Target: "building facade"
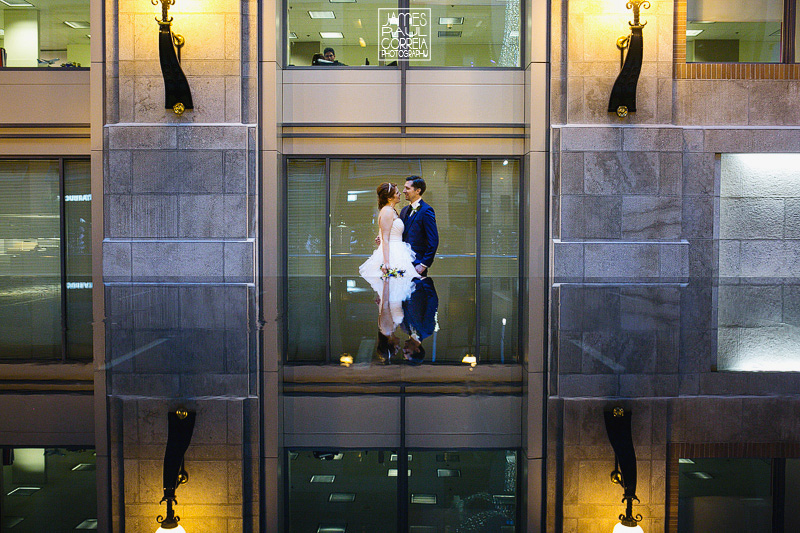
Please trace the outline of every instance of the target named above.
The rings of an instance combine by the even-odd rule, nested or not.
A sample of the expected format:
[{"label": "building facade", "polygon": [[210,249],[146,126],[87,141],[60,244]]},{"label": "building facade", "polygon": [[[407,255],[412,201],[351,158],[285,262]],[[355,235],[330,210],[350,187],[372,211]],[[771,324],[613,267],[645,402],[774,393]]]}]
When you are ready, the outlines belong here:
[{"label": "building facade", "polygon": [[[15,218],[3,228],[5,345],[1,360],[4,531],[42,531],[12,492],[23,487],[58,501],[58,465],[71,461],[96,467],[96,515],[82,517],[101,531],[154,531],[165,512],[163,473],[169,414],[184,408],[197,416],[184,464],[190,480],[178,488],[176,510],[185,531],[596,531],[613,529],[624,509],[621,486],[608,481],[617,464],[603,414],[618,406],[630,415],[636,470],[624,470],[644,531],[795,530],[786,507],[800,491],[796,349],[798,221],[796,154],[800,153],[794,0],[722,9],[714,3],[679,0],[641,5],[643,52],[634,110],[621,118],[607,107],[621,64],[620,37],[630,35],[633,16],[624,2],[372,3],[179,0],[168,8],[180,63],[192,92],[193,107],[180,114],[166,106],[159,33],[165,10],[148,2],[90,3],[91,68],[1,68],[3,216]],[[375,247],[375,186],[416,174],[427,179],[425,198],[435,209],[441,238],[435,267],[404,304],[374,292],[357,268]],[[427,49],[430,57],[405,62],[382,42],[410,29],[391,20],[405,9],[430,22],[395,53]],[[409,363],[396,339],[391,356],[380,356],[387,316],[401,339],[421,339],[423,363]],[[21,231],[23,219],[46,209],[53,225]],[[17,8],[7,8],[5,37],[10,52]],[[72,531],[80,521],[69,515],[59,530]],[[328,47],[340,64],[319,62]],[[17,209],[21,190],[29,211]]]}]

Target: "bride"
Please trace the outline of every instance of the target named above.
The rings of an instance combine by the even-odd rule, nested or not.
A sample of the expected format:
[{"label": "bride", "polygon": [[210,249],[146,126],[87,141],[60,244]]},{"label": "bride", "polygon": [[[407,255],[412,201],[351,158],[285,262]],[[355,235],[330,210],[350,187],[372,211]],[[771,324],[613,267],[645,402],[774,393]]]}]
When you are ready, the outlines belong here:
[{"label": "bride", "polygon": [[359,268],[359,273],[371,286],[379,296],[383,304],[388,297],[388,302],[401,302],[409,297],[414,289],[413,279],[420,277],[412,263],[415,256],[410,245],[402,240],[404,225],[394,206],[400,201],[401,192],[397,184],[383,183],[377,189],[379,214],[380,244],[370,257]]}]

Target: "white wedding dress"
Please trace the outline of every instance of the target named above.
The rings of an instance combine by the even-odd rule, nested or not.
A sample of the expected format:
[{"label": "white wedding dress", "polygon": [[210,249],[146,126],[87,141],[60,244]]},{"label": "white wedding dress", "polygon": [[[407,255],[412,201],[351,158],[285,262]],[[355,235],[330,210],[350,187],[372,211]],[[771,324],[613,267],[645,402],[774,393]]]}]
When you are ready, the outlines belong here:
[{"label": "white wedding dress", "polygon": [[405,271],[402,276],[388,278],[385,283],[382,277],[383,273],[380,268],[384,261],[383,248],[385,244],[384,240],[368,259],[359,268],[359,273],[370,285],[382,299],[384,294],[384,284],[388,282],[388,294],[390,303],[398,303],[404,301],[410,296],[414,289],[413,279],[421,277],[416,271],[412,262],[415,256],[410,245],[402,240],[404,225],[399,217],[393,220],[388,240],[390,261],[389,268]]}]

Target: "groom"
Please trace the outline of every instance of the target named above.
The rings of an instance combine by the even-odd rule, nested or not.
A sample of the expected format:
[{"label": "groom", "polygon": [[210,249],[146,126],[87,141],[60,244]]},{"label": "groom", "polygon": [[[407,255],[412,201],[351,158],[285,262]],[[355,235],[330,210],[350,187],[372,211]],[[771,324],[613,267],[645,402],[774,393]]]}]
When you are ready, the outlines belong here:
[{"label": "groom", "polygon": [[427,276],[427,272],[433,263],[435,255],[439,242],[438,230],[436,222],[434,209],[421,199],[426,189],[426,184],[424,179],[418,176],[410,176],[405,180],[404,191],[405,198],[410,204],[402,209],[399,215],[404,224],[403,241],[409,243],[416,256],[413,263],[417,272],[423,276]]}]

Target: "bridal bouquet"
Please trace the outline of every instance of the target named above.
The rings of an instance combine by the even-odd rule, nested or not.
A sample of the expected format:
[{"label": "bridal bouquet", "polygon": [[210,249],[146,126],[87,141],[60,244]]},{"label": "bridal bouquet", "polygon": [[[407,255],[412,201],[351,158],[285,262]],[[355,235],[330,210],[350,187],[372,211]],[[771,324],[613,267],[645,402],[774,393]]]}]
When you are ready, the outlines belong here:
[{"label": "bridal bouquet", "polygon": [[383,280],[387,280],[391,278],[399,278],[404,276],[405,270],[394,268],[388,267],[386,271],[382,274],[381,279]]}]

